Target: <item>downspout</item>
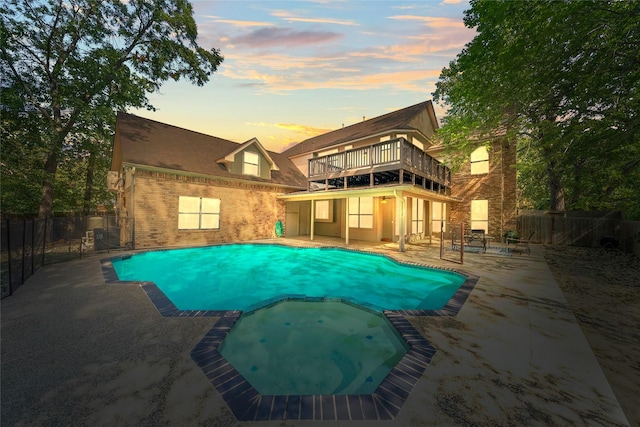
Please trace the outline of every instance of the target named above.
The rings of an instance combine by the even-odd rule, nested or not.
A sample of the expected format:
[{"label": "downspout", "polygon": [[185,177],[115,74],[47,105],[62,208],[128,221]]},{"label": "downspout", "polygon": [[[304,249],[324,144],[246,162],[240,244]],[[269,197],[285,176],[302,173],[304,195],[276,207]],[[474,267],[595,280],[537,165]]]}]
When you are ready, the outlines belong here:
[{"label": "downspout", "polygon": [[394,196],[396,199],[400,199],[401,203],[401,213],[399,231],[400,234],[399,239],[399,252],[406,252],[405,244],[406,222],[406,206],[404,198],[398,196],[396,190],[394,190]]},{"label": "downspout", "polygon": [[505,185],[504,166],[504,142],[501,142],[500,165],[501,187],[501,200],[500,211],[500,233],[498,237],[504,236],[505,212],[504,214],[505,202],[505,193],[504,189]]},{"label": "downspout", "polygon": [[134,229],[135,225],[134,206],[134,200],[135,178],[135,167],[131,167],[131,186],[130,209],[130,237],[131,249],[135,249],[134,234],[135,236]]}]

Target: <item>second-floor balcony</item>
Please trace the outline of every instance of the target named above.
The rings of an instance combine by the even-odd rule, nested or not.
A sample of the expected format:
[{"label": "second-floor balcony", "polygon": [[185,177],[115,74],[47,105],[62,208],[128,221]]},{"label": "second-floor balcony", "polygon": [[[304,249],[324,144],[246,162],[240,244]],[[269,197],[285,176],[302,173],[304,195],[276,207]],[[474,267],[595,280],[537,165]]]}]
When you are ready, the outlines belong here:
[{"label": "second-floor balcony", "polygon": [[[416,178],[424,185],[428,182],[431,187],[435,184],[439,190],[451,186],[451,173],[450,169],[402,137],[392,140],[381,142],[371,145],[315,158],[309,160],[309,181],[318,183],[325,181],[329,187],[329,182],[338,183],[344,178],[346,183],[346,177],[364,176],[371,186],[381,183],[397,181],[402,183],[406,172],[415,184]],[[332,186],[343,187],[340,183]]]}]

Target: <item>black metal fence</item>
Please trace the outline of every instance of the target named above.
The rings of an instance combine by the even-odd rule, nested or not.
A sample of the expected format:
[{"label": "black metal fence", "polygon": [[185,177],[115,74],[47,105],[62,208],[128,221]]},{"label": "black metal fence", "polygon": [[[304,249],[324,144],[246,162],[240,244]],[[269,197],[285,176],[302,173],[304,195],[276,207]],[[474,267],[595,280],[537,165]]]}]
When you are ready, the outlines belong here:
[{"label": "black metal fence", "polygon": [[113,216],[76,216],[69,217],[38,219],[2,220],[0,232],[1,242],[0,276],[1,298],[12,295],[25,281],[44,265],[75,259],[94,254],[130,249],[127,245],[120,244],[129,240],[122,237],[126,222]]}]

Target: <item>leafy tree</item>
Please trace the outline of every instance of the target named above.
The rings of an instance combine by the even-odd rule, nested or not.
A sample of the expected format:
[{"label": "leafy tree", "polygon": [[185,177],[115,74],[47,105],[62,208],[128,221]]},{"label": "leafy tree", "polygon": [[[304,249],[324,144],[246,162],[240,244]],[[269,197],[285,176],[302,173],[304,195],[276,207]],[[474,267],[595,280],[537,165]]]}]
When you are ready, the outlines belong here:
[{"label": "leafy tree", "polygon": [[[223,60],[217,49],[206,50],[197,44],[197,31],[191,4],[185,0],[111,0],[107,1],[85,0],[11,0],[1,5],[0,50],[2,67],[7,73],[1,87],[10,89],[22,99],[23,111],[13,114],[20,119],[24,113],[37,123],[37,135],[25,128],[30,124],[23,120],[11,123],[7,132],[23,132],[23,136],[14,135],[14,144],[35,144],[46,153],[42,166],[42,175],[28,178],[42,178],[39,215],[46,216],[51,213],[56,173],[63,157],[79,148],[68,136],[86,134],[81,124],[104,122],[116,110],[131,107],[152,107],[146,96],[159,89],[161,84],[171,78],[175,80],[185,77],[197,85],[204,85]],[[96,146],[88,152],[101,152],[105,148]]]},{"label": "leafy tree", "polygon": [[[524,198],[539,208],[543,203],[552,210],[579,209],[623,209],[640,214],[640,191],[637,185],[640,167],[640,143],[638,130],[640,65],[640,2],[624,1],[553,1],[549,0],[524,2],[472,0],[464,18],[466,26],[477,29],[478,34],[442,72],[433,99],[450,105],[450,110],[440,134],[452,154],[457,150],[463,157],[486,138],[505,136],[518,142],[519,154],[519,178]],[[547,197],[540,199],[540,178],[544,174]]]}]

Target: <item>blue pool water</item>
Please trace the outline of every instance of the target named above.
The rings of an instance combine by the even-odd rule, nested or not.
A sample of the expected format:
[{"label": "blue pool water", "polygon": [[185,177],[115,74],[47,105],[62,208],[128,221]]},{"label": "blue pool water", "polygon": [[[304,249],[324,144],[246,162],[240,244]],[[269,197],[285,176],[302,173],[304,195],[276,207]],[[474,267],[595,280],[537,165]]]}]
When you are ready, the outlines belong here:
[{"label": "blue pool water", "polygon": [[251,310],[275,298],[290,295],[313,297],[343,298],[379,310],[422,309],[426,310],[442,308],[466,279],[457,273],[397,263],[384,256],[331,248],[297,248],[278,245],[252,244],[232,244],[199,248],[168,250],[136,254],[127,259],[113,260],[112,264],[120,280],[153,281],[180,310]]}]

